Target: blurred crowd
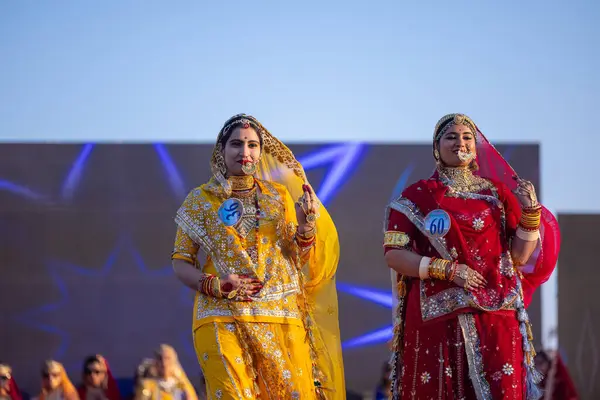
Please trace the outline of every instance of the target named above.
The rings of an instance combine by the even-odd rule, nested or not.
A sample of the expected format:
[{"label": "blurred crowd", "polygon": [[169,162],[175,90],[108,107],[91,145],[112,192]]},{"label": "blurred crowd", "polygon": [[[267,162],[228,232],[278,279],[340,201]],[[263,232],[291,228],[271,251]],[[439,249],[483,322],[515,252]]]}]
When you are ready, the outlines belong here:
[{"label": "blurred crowd", "polygon": [[30,396],[20,390],[10,365],[0,362],[0,400],[147,400],[160,398],[167,400],[196,400],[203,399],[204,395],[199,397],[196,390],[189,380],[178,360],[178,356],[173,347],[163,344],[155,352],[153,356],[142,360],[134,374],[133,387],[124,395],[110,369],[109,362],[101,355],[91,355],[83,361],[81,382],[77,387],[73,384],[64,367],[60,362],[53,360],[48,360],[43,363],[40,376],[41,380],[39,392]]},{"label": "blurred crowd", "polygon": [[[125,393],[120,389],[116,379],[112,375],[108,361],[102,355],[93,355],[85,358],[82,367],[81,383],[76,387],[61,363],[54,360],[45,361],[41,370],[41,383],[39,393],[31,396],[21,392],[13,375],[10,365],[0,362],[0,400],[153,400],[157,399],[174,400],[201,400],[205,398],[203,386],[199,391],[193,386],[179,363],[177,353],[171,346],[164,344],[157,349],[152,357],[143,359],[134,374],[133,388]],[[559,353],[540,351],[536,357],[536,367],[545,376],[541,384],[545,392],[544,399],[576,400],[578,395],[567,369]],[[389,364],[385,361],[381,373],[381,377],[373,393],[361,396],[348,393],[348,399],[388,400],[391,392],[390,369]]]}]

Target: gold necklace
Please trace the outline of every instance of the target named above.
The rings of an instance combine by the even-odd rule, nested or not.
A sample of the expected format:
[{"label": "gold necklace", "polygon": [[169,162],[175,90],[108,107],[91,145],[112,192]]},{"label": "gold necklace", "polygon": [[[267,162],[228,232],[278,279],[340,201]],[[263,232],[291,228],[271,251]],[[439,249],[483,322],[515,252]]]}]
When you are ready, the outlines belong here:
[{"label": "gold necklace", "polygon": [[438,172],[442,183],[450,189],[448,193],[453,194],[457,192],[468,193],[477,193],[483,190],[491,188],[492,186],[491,182],[479,176],[473,174],[473,173],[469,168],[445,167],[438,167]]},{"label": "gold necklace", "polygon": [[228,177],[228,180],[230,184],[233,191],[240,191],[249,190],[253,188],[255,184],[254,176],[249,175],[235,176],[236,175]]},{"label": "gold necklace", "polygon": [[254,229],[258,229],[259,217],[258,194],[257,188],[255,185],[251,190],[245,191],[233,191],[231,197],[237,198],[242,201],[244,211],[237,226],[235,228],[241,236],[246,237]]}]

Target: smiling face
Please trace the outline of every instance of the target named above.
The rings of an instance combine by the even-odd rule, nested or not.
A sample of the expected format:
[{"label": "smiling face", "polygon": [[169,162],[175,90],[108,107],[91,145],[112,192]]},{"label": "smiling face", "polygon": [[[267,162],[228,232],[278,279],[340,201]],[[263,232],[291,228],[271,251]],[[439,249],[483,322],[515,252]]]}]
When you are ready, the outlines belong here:
[{"label": "smiling face", "polygon": [[449,167],[468,167],[476,155],[476,148],[475,135],[468,126],[461,124],[452,124],[442,136],[436,145],[439,152],[442,163]]},{"label": "smiling face", "polygon": [[245,175],[242,169],[243,163],[256,163],[259,161],[261,152],[260,138],[254,128],[241,126],[233,130],[226,142],[223,151],[223,155],[227,169],[228,176],[238,176]]}]

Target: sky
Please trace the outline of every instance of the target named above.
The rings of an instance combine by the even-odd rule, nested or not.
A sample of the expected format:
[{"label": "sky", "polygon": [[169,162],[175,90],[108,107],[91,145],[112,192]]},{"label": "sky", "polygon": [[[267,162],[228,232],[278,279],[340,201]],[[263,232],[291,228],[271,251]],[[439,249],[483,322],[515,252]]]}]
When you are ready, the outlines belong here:
[{"label": "sky", "polygon": [[240,111],[257,116],[273,134],[286,142],[364,141],[369,142],[430,142],[434,124],[445,113],[460,112],[470,115],[492,142],[541,143],[542,199],[555,212],[599,212],[598,185],[593,177],[598,165],[597,114],[600,85],[600,4],[596,1],[403,1],[203,1],[101,1],[0,1],[0,142],[213,142],[224,120]]}]

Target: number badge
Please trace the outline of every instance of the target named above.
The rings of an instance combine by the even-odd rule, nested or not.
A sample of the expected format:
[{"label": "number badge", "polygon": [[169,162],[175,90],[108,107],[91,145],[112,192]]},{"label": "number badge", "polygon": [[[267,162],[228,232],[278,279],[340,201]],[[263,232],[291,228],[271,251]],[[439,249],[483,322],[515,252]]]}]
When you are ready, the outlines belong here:
[{"label": "number badge", "polygon": [[426,216],[424,221],[425,229],[429,237],[442,237],[446,235],[450,229],[451,225],[450,215],[445,211],[440,209],[437,209],[432,211]]},{"label": "number badge", "polygon": [[242,202],[238,199],[233,198],[229,198],[219,207],[218,212],[219,218],[225,226],[233,226],[237,224],[240,220],[244,212],[244,208]]}]

